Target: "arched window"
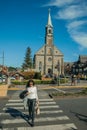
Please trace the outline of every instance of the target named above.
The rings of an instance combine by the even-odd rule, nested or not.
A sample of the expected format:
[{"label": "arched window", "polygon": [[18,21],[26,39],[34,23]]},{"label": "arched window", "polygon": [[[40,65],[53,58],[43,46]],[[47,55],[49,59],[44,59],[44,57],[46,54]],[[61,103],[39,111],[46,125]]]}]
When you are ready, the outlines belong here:
[{"label": "arched window", "polygon": [[49,29],[49,33],[51,33],[51,29]]},{"label": "arched window", "polygon": [[53,60],[52,59],[50,56],[48,59],[49,62]]}]

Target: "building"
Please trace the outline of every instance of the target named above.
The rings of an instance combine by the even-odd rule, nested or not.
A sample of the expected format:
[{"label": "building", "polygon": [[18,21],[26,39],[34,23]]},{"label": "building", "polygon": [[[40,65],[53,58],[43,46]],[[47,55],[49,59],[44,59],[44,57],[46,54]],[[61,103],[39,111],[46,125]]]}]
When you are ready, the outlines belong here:
[{"label": "building", "polygon": [[85,75],[83,74],[87,75],[87,56],[85,55],[79,55],[78,61],[74,62],[74,64],[72,66],[71,72],[77,75],[78,74],[80,74],[83,75],[81,74]]},{"label": "building", "polygon": [[71,69],[74,63],[75,62],[64,62],[64,74],[67,76],[71,75]]},{"label": "building", "polygon": [[79,55],[78,61],[82,63],[83,63],[87,62],[87,55]]},{"label": "building", "polygon": [[54,74],[55,74],[59,75],[64,74],[64,65],[63,56],[62,52],[58,49],[57,48],[54,44],[53,41],[53,37],[54,39],[53,34],[53,27],[51,19],[50,10],[49,11],[48,16],[48,20],[47,24],[45,28],[45,43],[43,47],[37,51],[35,55],[34,54],[34,59],[35,69],[40,72],[41,72],[42,75],[50,75],[50,76]]}]

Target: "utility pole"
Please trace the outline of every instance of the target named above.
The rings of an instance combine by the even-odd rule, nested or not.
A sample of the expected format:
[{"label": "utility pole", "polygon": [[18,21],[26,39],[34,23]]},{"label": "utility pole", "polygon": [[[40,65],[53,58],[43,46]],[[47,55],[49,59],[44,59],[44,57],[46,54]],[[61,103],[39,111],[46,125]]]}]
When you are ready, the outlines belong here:
[{"label": "utility pole", "polygon": [[3,50],[2,59],[2,66],[4,66],[4,52]]},{"label": "utility pole", "polygon": [[2,56],[0,57],[2,60],[2,68],[4,65],[4,50],[2,53]]},{"label": "utility pole", "polygon": [[58,74],[57,81],[59,87],[60,85],[60,62],[58,60],[57,68]]},{"label": "utility pole", "polygon": [[2,59],[2,68],[1,66],[0,75],[3,83],[3,74],[2,70],[3,72],[4,62],[4,52],[3,50],[2,55],[0,58]]}]

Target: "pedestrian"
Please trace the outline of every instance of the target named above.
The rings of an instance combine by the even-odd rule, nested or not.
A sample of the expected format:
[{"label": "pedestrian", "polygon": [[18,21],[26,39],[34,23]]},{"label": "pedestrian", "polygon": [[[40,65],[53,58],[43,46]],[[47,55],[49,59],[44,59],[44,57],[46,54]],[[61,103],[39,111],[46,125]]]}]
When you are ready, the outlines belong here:
[{"label": "pedestrian", "polygon": [[58,75],[54,74],[54,83],[57,83],[57,76]]},{"label": "pedestrian", "polygon": [[75,85],[75,80],[76,76],[72,74],[71,77],[71,86],[74,85]]},{"label": "pedestrian", "polygon": [[80,74],[78,74],[77,77],[77,84],[80,83]]},{"label": "pedestrian", "polygon": [[33,79],[29,80],[26,86],[27,92],[28,90],[27,95],[27,100],[29,115],[29,121],[31,118],[31,126],[34,126],[35,112],[35,105],[38,104],[39,104],[38,96],[37,91],[37,89],[33,80],[31,80]]},{"label": "pedestrian", "polygon": [[86,80],[86,75],[84,75],[84,79]]}]

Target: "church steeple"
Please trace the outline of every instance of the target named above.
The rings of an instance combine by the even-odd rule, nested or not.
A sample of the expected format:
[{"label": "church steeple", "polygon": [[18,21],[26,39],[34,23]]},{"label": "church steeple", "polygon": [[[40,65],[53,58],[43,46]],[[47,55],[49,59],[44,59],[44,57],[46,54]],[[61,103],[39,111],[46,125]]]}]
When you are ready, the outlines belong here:
[{"label": "church steeple", "polygon": [[48,18],[48,22],[46,26],[46,27],[45,31],[46,29],[45,36],[45,44],[51,46],[53,43],[53,27],[51,19],[50,10],[49,8]]},{"label": "church steeple", "polygon": [[51,26],[52,27],[51,15],[50,14],[50,10],[49,8],[48,20],[47,26]]}]

